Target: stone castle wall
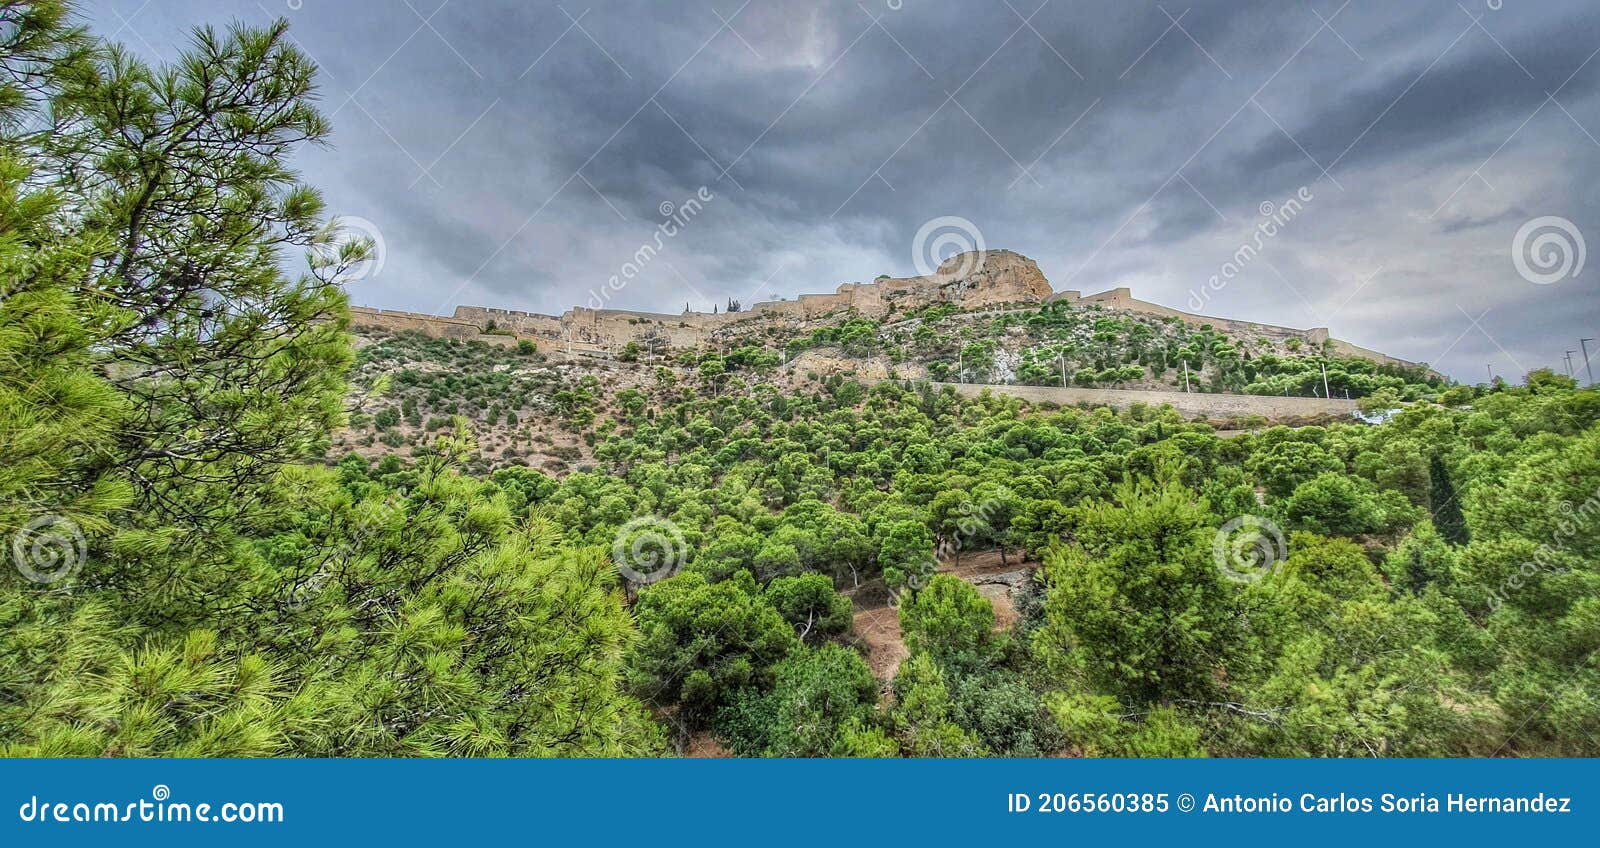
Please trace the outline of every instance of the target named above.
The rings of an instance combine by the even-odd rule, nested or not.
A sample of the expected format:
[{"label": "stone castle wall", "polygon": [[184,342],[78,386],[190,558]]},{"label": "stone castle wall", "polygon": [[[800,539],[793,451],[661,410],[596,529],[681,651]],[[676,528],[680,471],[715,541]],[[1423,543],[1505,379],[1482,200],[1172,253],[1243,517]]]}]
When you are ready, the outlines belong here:
[{"label": "stone castle wall", "polygon": [[392,310],[381,310],[367,307],[353,306],[349,308],[352,327],[360,329],[376,329],[392,331],[417,331],[429,336],[467,341],[484,341],[492,344],[515,345],[516,339],[508,336],[482,333],[482,325],[475,322],[455,318]]},{"label": "stone castle wall", "polygon": [[1108,308],[1142,313],[1177,319],[1195,326],[1209,326],[1233,336],[1263,336],[1276,341],[1297,337],[1312,345],[1320,346],[1328,343],[1334,355],[1365,358],[1385,364],[1415,366],[1419,364],[1391,356],[1331,337],[1329,329],[1324,327],[1299,329],[1247,321],[1223,318],[1182,311],[1132,297],[1130,288],[1121,287],[1085,297],[1076,292],[1064,292],[1052,297],[1052,301],[1098,304]]},{"label": "stone castle wall", "polygon": [[507,331],[564,348],[616,351],[631,341],[660,349],[691,348],[714,342],[722,334],[751,322],[801,322],[852,312],[874,319],[887,319],[922,307],[949,302],[970,310],[1000,305],[1041,303],[1053,292],[1034,261],[1010,251],[997,250],[951,256],[932,275],[908,278],[881,278],[871,283],[845,283],[832,294],[804,294],[793,300],[758,302],[742,312],[728,313],[687,312],[672,314],[615,309],[574,308],[559,316],[475,306],[458,306],[451,318],[357,307],[352,309],[353,326],[392,330],[410,329],[437,336],[461,339],[507,339],[505,335],[487,334],[483,330]]},{"label": "stone castle wall", "polygon": [[[579,352],[614,353],[632,341],[652,350],[691,349],[714,343],[754,322],[764,325],[787,324],[792,328],[830,315],[852,313],[878,320],[890,320],[926,306],[949,303],[968,310],[1058,302],[1080,303],[1177,319],[1196,326],[1207,325],[1235,336],[1260,335],[1279,341],[1296,336],[1315,346],[1330,341],[1327,328],[1298,329],[1195,314],[1136,299],[1126,287],[1086,296],[1076,291],[1054,292],[1034,261],[1012,251],[994,250],[951,256],[931,275],[907,278],[882,277],[872,283],[844,283],[832,294],[803,294],[796,299],[760,302],[741,312],[713,314],[694,312],[671,314],[614,309],[574,308],[559,316],[475,306],[458,306],[451,317],[352,306],[352,327],[395,331],[414,330],[432,336],[510,345],[519,337],[535,338],[543,349],[563,349]],[[1414,364],[1338,340],[1331,340],[1333,352],[1393,364]]]}]

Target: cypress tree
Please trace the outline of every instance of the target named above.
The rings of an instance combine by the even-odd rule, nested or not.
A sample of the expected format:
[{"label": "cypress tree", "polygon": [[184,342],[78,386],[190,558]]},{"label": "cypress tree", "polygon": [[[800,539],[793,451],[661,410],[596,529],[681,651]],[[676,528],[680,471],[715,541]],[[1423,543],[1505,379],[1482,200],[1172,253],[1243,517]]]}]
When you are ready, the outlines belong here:
[{"label": "cypress tree", "polygon": [[1430,457],[1429,472],[1429,492],[1430,508],[1435,526],[1442,538],[1451,545],[1459,546],[1466,545],[1470,540],[1469,532],[1448,469],[1440,455],[1436,453]]}]

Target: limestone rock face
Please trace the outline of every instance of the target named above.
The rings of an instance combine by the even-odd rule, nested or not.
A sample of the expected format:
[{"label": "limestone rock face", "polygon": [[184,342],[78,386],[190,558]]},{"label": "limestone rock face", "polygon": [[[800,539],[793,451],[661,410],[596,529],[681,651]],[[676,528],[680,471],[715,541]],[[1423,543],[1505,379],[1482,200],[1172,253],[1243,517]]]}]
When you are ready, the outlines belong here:
[{"label": "limestone rock face", "polygon": [[956,280],[963,288],[961,301],[964,306],[1016,303],[1042,303],[1053,294],[1052,287],[1033,260],[1009,250],[991,250],[975,255],[982,258],[976,262],[972,261],[975,254],[960,254],[947,259],[939,268],[936,278],[949,273],[952,277],[970,266],[974,268],[962,278]]},{"label": "limestone rock face", "polygon": [[[869,284],[847,284],[840,286],[836,295],[803,295],[795,303],[807,318],[842,309],[850,309],[865,317],[877,319],[893,319],[913,310],[937,304],[949,303],[971,310],[1006,304],[1041,304],[1053,291],[1033,260],[1008,250],[989,250],[963,253],[949,257],[932,275],[904,278],[882,277]],[[755,310],[771,309],[793,312],[788,301],[774,304],[757,304]]]}]

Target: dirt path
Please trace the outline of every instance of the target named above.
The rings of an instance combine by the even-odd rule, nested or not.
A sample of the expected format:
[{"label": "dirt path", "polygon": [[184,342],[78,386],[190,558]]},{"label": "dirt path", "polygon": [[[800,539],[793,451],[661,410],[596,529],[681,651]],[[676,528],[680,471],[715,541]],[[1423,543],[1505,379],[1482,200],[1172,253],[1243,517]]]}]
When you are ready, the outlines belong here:
[{"label": "dirt path", "polygon": [[[894,678],[900,664],[909,656],[900,627],[898,612],[881,580],[874,580],[846,592],[854,604],[854,630],[868,650],[867,661],[875,676],[886,684]],[[1002,563],[999,550],[971,552],[962,556],[959,568],[950,559],[939,563],[938,572],[952,574],[973,585],[994,607],[997,631],[1010,629],[1020,617],[1015,604],[1017,592],[1027,584],[1038,564],[1024,561],[1015,554],[1008,555],[1006,562]]]},{"label": "dirt path", "polygon": [[[867,662],[874,675],[886,690],[909,653],[904,643],[898,612],[883,581],[878,578],[842,592],[852,598],[854,631],[867,649]],[[951,561],[940,562],[937,572],[953,574],[972,584],[995,607],[996,631],[1008,630],[1019,618],[1016,603],[1017,592],[1026,585],[1038,563],[1024,561],[1015,554],[1009,555],[1006,563],[1002,563],[999,551],[973,551],[962,556],[959,568]],[[681,752],[681,756],[695,758],[717,758],[734,756],[711,733],[702,731],[691,736]]]}]

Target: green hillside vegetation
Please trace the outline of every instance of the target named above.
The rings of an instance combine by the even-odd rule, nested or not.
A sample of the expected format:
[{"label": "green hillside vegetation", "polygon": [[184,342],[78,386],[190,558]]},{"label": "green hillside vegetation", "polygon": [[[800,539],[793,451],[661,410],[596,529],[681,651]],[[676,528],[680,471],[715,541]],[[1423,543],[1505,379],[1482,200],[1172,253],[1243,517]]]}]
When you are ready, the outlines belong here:
[{"label": "green hillside vegetation", "polygon": [[1055,302],[1032,308],[1016,308],[999,314],[961,312],[953,305],[930,307],[887,325],[859,317],[842,319],[787,341],[784,346],[791,357],[809,349],[831,348],[851,357],[881,356],[898,365],[915,365],[938,381],[1114,388],[1185,389],[1184,366],[1188,364],[1188,390],[1263,395],[1324,396],[1323,368],[1327,373],[1327,391],[1335,398],[1364,398],[1386,389],[1402,400],[1430,399],[1449,386],[1443,378],[1423,368],[1334,355],[1331,346],[1317,346],[1296,335],[1281,339],[1233,337],[1209,325],[1192,326],[1177,319],[1107,309],[1098,305]]},{"label": "green hillside vegetation", "polygon": [[[0,96],[0,532],[13,556],[0,577],[0,754],[15,756],[625,756],[666,754],[707,735],[744,756],[1594,756],[1600,723],[1600,393],[1543,370],[1519,386],[1434,388],[1413,376],[1360,372],[1384,401],[1421,396],[1379,426],[1272,427],[1228,439],[1167,409],[1058,409],[892,381],[869,387],[836,374],[776,385],[774,344],[663,367],[633,366],[634,382],[605,381],[527,350],[399,337],[351,343],[339,279],[371,246],[339,242],[316,193],[287,166],[295,149],[328,136],[314,98],[314,69],[279,26],[198,32],[179,65],[156,70],[73,29],[60,3],[1,3]],[[1173,326],[1131,346],[1139,320],[1074,350],[1085,367],[1159,366],[1189,344],[1219,354],[1206,331]],[[851,608],[871,591],[893,598],[908,655],[891,680],[876,680]],[[1033,573],[1011,620],[940,561],[989,549]],[[518,451],[485,460],[474,435],[509,417],[582,449],[583,462],[529,468]],[[1058,341],[1111,316],[1046,308],[1027,332]],[[1246,386],[1286,376],[1260,354],[1215,372]],[[841,332],[830,345],[884,345],[879,329]],[[345,425],[373,441],[356,453],[331,447]],[[304,252],[311,262],[301,277],[278,270]]]}]

